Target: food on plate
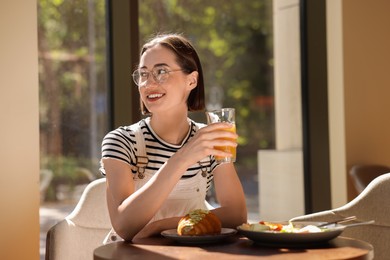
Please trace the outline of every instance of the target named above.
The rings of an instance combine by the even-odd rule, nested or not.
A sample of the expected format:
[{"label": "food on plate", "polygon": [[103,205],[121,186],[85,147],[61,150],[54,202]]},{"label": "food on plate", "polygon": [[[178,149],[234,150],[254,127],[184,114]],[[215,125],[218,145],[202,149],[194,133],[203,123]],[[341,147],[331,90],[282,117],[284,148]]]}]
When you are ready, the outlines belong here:
[{"label": "food on plate", "polygon": [[290,222],[286,225],[281,224],[272,222],[260,221],[260,222],[251,224],[247,223],[242,224],[239,228],[243,229],[244,230],[262,232],[266,231],[270,232],[291,233],[311,233],[322,232],[327,230],[326,228],[322,228],[322,229],[316,226],[312,225],[307,225],[303,227],[297,227],[291,222]]},{"label": "food on plate", "polygon": [[180,220],[178,224],[177,231],[178,234],[184,236],[195,236],[202,235],[221,234],[221,222],[215,214],[208,210],[197,209],[192,211],[191,211]]},{"label": "food on plate", "polygon": [[260,225],[264,225],[270,228],[271,231],[282,231],[283,227],[284,227],[283,225],[279,223],[275,223],[271,222],[260,221],[259,223]]}]

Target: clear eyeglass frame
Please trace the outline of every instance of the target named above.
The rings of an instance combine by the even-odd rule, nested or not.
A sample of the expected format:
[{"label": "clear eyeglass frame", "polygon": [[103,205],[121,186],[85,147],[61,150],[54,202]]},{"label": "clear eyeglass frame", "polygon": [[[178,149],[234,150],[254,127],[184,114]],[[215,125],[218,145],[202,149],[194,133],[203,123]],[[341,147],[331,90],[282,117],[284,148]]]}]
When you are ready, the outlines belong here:
[{"label": "clear eyeglass frame", "polygon": [[169,73],[173,72],[182,71],[184,70],[182,69],[170,70],[167,68],[163,66],[162,67],[160,66],[161,67],[156,67],[154,68],[150,71],[146,69],[141,68],[136,70],[132,73],[132,77],[134,82],[137,86],[143,86],[147,82],[151,75],[156,83],[160,84],[166,81],[169,77]]}]

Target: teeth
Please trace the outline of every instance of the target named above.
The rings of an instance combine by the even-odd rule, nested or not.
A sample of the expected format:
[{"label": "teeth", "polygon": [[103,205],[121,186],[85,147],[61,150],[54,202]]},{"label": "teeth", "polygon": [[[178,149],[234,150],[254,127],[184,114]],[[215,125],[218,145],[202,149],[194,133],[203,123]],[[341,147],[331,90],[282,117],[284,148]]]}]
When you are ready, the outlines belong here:
[{"label": "teeth", "polygon": [[151,94],[147,96],[149,97],[147,98],[158,98],[163,96],[163,94]]}]

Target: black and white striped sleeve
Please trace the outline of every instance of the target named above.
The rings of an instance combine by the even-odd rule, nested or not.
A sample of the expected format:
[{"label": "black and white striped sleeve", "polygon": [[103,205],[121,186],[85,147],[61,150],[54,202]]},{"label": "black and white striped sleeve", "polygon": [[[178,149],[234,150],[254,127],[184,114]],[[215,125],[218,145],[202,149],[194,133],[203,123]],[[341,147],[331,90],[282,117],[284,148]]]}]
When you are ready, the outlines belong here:
[{"label": "black and white striped sleeve", "polygon": [[135,155],[134,151],[135,137],[134,133],[130,129],[121,127],[110,132],[103,138],[102,147],[102,158],[112,158],[124,161],[125,162],[130,165],[135,165]]}]

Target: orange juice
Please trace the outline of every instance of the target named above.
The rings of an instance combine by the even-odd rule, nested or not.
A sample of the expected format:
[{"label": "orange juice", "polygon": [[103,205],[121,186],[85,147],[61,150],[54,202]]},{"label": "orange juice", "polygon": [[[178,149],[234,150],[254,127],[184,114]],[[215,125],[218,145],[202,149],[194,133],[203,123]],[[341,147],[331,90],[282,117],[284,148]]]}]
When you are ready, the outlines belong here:
[{"label": "orange juice", "polygon": [[[218,162],[235,162],[236,160],[236,147],[226,146],[215,146],[215,149],[221,150],[222,151],[227,152],[232,154],[232,157],[227,157],[215,156],[215,157]],[[236,127],[234,123],[233,126],[230,128],[224,130],[236,133]],[[226,139],[225,137],[224,139]]]}]

